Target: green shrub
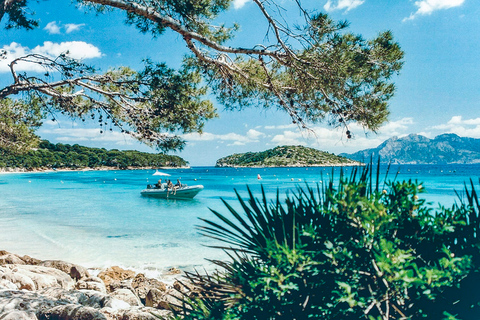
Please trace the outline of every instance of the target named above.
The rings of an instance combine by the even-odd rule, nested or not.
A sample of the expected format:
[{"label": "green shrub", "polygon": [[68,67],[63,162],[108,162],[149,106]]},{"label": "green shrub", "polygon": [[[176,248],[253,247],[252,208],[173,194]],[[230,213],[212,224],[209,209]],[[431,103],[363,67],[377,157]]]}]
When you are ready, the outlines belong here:
[{"label": "green shrub", "polygon": [[244,213],[239,213],[225,201],[229,215],[213,211],[219,221],[205,220],[201,229],[204,234],[219,240],[223,245],[219,247],[229,253],[230,261],[215,261],[220,270],[212,275],[189,274],[189,279],[197,288],[184,298],[178,317],[182,319],[244,319],[248,320],[341,319],[477,319],[480,314],[479,208],[478,199],[472,184],[472,191],[467,190],[467,203],[458,203],[449,208],[441,207],[434,212],[418,195],[424,191],[423,185],[415,181],[392,181],[381,184],[378,177],[372,179],[371,167],[367,167],[360,172],[354,171],[350,177],[342,176],[336,185],[332,182],[318,188],[300,187],[282,203],[279,193],[274,201],[268,201],[263,190],[261,199],[257,200],[249,188],[249,198],[246,202],[236,193]]}]

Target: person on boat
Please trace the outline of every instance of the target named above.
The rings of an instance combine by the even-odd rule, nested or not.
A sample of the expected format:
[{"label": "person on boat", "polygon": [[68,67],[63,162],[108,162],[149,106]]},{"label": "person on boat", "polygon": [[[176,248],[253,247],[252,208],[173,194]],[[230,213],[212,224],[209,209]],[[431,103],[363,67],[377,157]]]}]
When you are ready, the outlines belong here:
[{"label": "person on boat", "polygon": [[156,185],[156,188],[163,189],[162,180],[163,179],[159,179]]},{"label": "person on boat", "polygon": [[169,180],[167,180],[167,187],[169,190],[173,190],[174,188],[174,187],[173,183]]},{"label": "person on boat", "polygon": [[178,178],[177,180],[177,184],[176,182],[175,186],[177,189],[182,187],[182,184]]},{"label": "person on boat", "polygon": [[179,179],[177,179],[177,183],[173,186],[174,194],[176,194],[176,192],[180,187],[181,189],[182,185]]}]

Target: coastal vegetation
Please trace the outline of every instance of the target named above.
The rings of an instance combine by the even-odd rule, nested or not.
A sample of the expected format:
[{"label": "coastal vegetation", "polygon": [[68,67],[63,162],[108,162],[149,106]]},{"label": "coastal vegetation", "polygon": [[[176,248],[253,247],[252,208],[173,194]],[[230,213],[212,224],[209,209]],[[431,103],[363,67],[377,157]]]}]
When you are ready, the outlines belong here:
[{"label": "coastal vegetation", "polygon": [[217,247],[229,253],[228,261],[214,261],[220,269],[214,274],[189,273],[188,277],[195,287],[191,295],[185,295],[179,317],[185,320],[240,320],[361,319],[378,320],[401,319],[425,319],[462,320],[476,319],[480,313],[480,297],[477,290],[480,285],[480,249],[478,245],[480,234],[480,204],[472,181],[471,188],[465,188],[466,202],[460,201],[449,208],[441,206],[434,212],[420,196],[426,189],[417,181],[379,180],[380,173],[372,174],[371,166],[353,171],[350,176],[340,175],[338,183],[331,182],[315,187],[300,187],[292,194],[283,197],[278,194],[276,199],[258,198],[249,190],[249,199],[244,199],[237,193],[240,206],[233,206],[225,201],[227,212],[213,211],[216,219],[203,220],[200,232],[221,242]]},{"label": "coastal vegetation", "polygon": [[359,165],[359,162],[353,161],[347,158],[311,148],[300,146],[281,146],[261,152],[250,152],[239,154],[234,154],[217,160],[216,165],[218,167],[254,167],[258,166],[265,167],[276,167],[293,166],[297,167],[310,166],[326,166],[349,165]]},{"label": "coastal vegetation", "polygon": [[141,152],[133,150],[122,151],[114,149],[112,150],[107,150],[103,148],[90,148],[76,144],[72,145],[59,143],[53,144],[48,141],[44,140],[39,143],[38,148],[22,153],[13,152],[7,149],[0,150],[0,168],[10,168],[14,170],[22,169],[31,170],[60,169],[105,168],[126,169],[158,167],[179,167],[186,166],[187,162],[179,156]]},{"label": "coastal vegetation", "polygon": [[[403,65],[403,51],[388,30],[368,40],[349,30],[347,21],[333,21],[327,14],[315,12],[312,7],[303,7],[300,1],[293,2],[294,10],[285,10],[275,1],[252,0],[252,8],[261,18],[257,25],[264,27],[265,37],[247,38],[248,43],[233,39],[240,27],[232,21],[221,21],[233,4],[233,0],[188,0],[184,1],[130,0],[77,0],[72,2],[84,13],[124,15],[126,24],[157,39],[167,32],[173,32],[184,45],[184,60],[173,65],[146,59],[138,70],[128,66],[117,66],[103,71],[74,58],[66,51],[56,56],[38,53],[15,56],[5,50],[0,52],[0,59],[7,59],[10,78],[5,77],[0,88],[0,146],[5,148],[24,149],[32,143],[32,135],[45,118],[55,121],[61,115],[84,121],[94,121],[101,133],[113,126],[147,144],[163,150],[180,150],[184,147],[183,133],[201,132],[205,122],[217,116],[213,102],[209,100],[208,91],[228,110],[240,110],[251,106],[282,110],[301,128],[307,128],[310,124],[325,120],[334,126],[343,126],[347,139],[353,135],[348,129],[351,122],[374,132],[388,119],[388,103],[395,91],[393,79]],[[0,22],[5,29],[5,39],[9,38],[9,29],[34,29],[40,25],[34,14],[36,5],[24,0],[0,0]],[[137,54],[142,52],[142,48],[133,48]],[[37,6],[49,6],[38,1]],[[295,23],[285,24],[291,18]]]}]

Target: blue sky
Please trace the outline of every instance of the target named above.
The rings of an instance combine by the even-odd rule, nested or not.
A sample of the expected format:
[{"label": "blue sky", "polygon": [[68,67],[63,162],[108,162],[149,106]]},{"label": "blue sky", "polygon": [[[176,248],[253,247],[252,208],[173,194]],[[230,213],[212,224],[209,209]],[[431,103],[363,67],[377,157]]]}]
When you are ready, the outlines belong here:
[{"label": "blue sky", "polygon": [[[461,136],[480,138],[480,2],[472,0],[394,0],[310,0],[302,2],[308,9],[327,12],[336,20],[349,20],[349,30],[370,38],[385,30],[391,30],[405,52],[405,64],[399,76],[394,78],[397,88],[395,97],[391,100],[389,121],[376,134],[366,132],[360,127],[352,126],[353,139],[347,140],[342,131],[321,124],[312,126],[309,132],[299,131],[286,114],[277,111],[252,108],[242,111],[226,112],[215,102],[221,117],[207,122],[202,135],[186,134],[187,145],[184,151],[177,153],[193,165],[213,165],[218,158],[234,153],[264,150],[279,145],[303,145],[335,153],[352,152],[376,146],[390,137],[417,133],[432,138],[441,133],[455,133]],[[105,70],[111,67],[127,65],[137,68],[145,57],[177,66],[186,50],[180,37],[168,32],[155,40],[149,35],[141,35],[134,27],[124,25],[123,13],[113,12],[98,16],[76,8],[69,1],[49,0],[32,3],[41,27],[33,31],[13,30],[0,32],[0,49],[7,50],[10,59],[23,53],[34,52],[52,55],[69,50],[72,56]],[[49,141],[97,147],[154,151],[115,131],[102,133],[96,125],[65,119],[55,122],[48,121],[37,133]],[[240,23],[241,29],[234,41],[235,44],[252,45],[262,42],[266,33],[266,26],[251,0],[235,0],[230,10],[218,20]],[[292,0],[279,1],[292,24],[299,16]],[[0,60],[0,86],[11,82],[6,62]],[[31,66],[24,65],[24,70],[33,71]]]}]

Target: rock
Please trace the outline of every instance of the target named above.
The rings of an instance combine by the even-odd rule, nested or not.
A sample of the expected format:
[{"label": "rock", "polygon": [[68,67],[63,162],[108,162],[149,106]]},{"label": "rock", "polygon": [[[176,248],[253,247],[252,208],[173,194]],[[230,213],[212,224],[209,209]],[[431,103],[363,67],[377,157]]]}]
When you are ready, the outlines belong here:
[{"label": "rock", "polygon": [[66,290],[59,288],[49,288],[39,291],[39,294],[49,299],[62,304],[76,304],[97,309],[108,307],[114,310],[127,309],[131,305],[124,301],[93,290]]},{"label": "rock", "polygon": [[18,289],[16,285],[12,282],[8,280],[4,279],[1,279],[0,282],[0,290],[14,290]]},{"label": "rock", "polygon": [[38,320],[37,316],[32,312],[20,311],[12,311],[2,317],[0,317],[0,319],[5,320]]},{"label": "rock", "polygon": [[181,293],[176,290],[168,290],[163,296],[156,306],[157,309],[172,310],[178,310],[181,303],[184,297]]},{"label": "rock", "polygon": [[26,263],[24,264],[31,265],[37,265],[42,262],[41,261],[41,260],[34,258],[27,256],[29,255],[25,255],[20,258]]},{"label": "rock", "polygon": [[108,295],[100,293],[100,292],[92,290],[82,290],[81,292],[85,294],[88,300],[84,301],[79,301],[80,304],[96,308],[101,308],[105,307],[108,302],[111,298]]},{"label": "rock", "polygon": [[132,282],[132,286],[137,296],[144,302],[149,291],[153,288],[155,288],[161,291],[166,292],[167,288],[165,284],[156,279],[148,278],[146,278],[144,274],[141,273],[136,275]]},{"label": "rock", "polygon": [[126,302],[122,300],[110,297],[109,298],[104,305],[104,308],[108,308],[114,310],[122,310],[129,309],[131,306]]},{"label": "rock", "polygon": [[113,266],[99,273],[97,276],[103,280],[107,288],[109,288],[111,282],[118,280],[120,281],[134,278],[135,274],[135,272],[130,270],[126,270],[121,268],[117,266]]},{"label": "rock", "polygon": [[152,307],[156,308],[162,300],[164,295],[165,295],[165,291],[161,291],[155,288],[151,288],[153,289],[150,289],[145,299],[145,306],[150,307]]},{"label": "rock", "polygon": [[17,318],[10,316],[13,314],[18,314],[19,318],[18,319],[37,319],[37,316],[44,311],[56,306],[57,303],[53,300],[33,292],[28,291],[10,290],[0,290],[0,319],[17,319]]},{"label": "rock", "polygon": [[25,264],[25,263],[19,256],[2,250],[1,252],[0,250],[0,265],[11,264]]},{"label": "rock", "polygon": [[171,312],[137,306],[131,306],[126,302],[93,290],[67,290],[60,288],[46,288],[36,292],[15,290],[0,290],[0,319],[5,320],[146,320],[171,319]]},{"label": "rock", "polygon": [[121,281],[119,280],[115,280],[111,282],[110,282],[107,288],[108,292],[113,292],[118,289],[128,289],[134,292],[134,290],[131,285],[131,280],[125,280]]},{"label": "rock", "polygon": [[173,284],[173,288],[178,291],[181,292],[190,292],[194,291],[195,287],[191,282],[183,282],[178,280],[174,280],[176,281]]},{"label": "rock", "polygon": [[[63,304],[80,304],[93,307],[94,305],[89,304],[90,295],[89,292],[86,292],[74,290],[65,290],[61,288],[48,288],[37,291],[38,294],[53,301],[57,301]],[[102,308],[103,303],[98,303],[97,306]],[[106,298],[102,295],[102,299]]]},{"label": "rock", "polygon": [[79,280],[76,284],[76,288],[78,289],[85,290],[93,290],[98,291],[106,295],[107,291],[107,290],[105,285],[101,278],[97,277],[89,277],[87,278],[83,278]]},{"label": "rock", "polygon": [[4,250],[0,250],[0,265],[11,264],[26,265],[24,264],[33,265],[39,264],[40,260],[32,258],[28,256],[21,256],[8,252]]},{"label": "rock", "polygon": [[183,295],[174,289],[170,289],[165,292],[154,288],[152,288],[148,293],[145,300],[145,305],[149,307],[153,307],[158,309],[169,310],[173,310],[178,309],[177,305],[180,305],[183,298]]},{"label": "rock", "polygon": [[166,273],[167,274],[173,275],[176,274],[181,274],[182,272],[182,271],[174,267],[170,268],[169,268]]},{"label": "rock", "polygon": [[[113,267],[106,270],[97,277],[91,277],[86,269],[77,265],[62,261],[50,260],[41,262],[26,256],[22,257],[0,250],[0,320],[146,320],[171,319],[172,312],[165,310],[143,307],[140,298],[134,294],[139,292],[143,297],[150,296],[151,305],[157,304],[166,309],[171,306],[166,295],[167,285],[155,279],[150,279],[141,274],[136,277],[134,272],[117,267]],[[114,289],[111,294],[107,294],[107,288]],[[78,280],[75,284],[74,278]]]},{"label": "rock", "polygon": [[19,273],[13,272],[10,268],[6,267],[0,267],[0,278],[11,283],[15,285],[15,289],[34,291],[36,288],[35,284],[31,278],[25,275]]},{"label": "rock", "polygon": [[48,310],[40,315],[39,320],[76,320],[107,320],[107,317],[98,310],[93,308],[75,304],[69,304],[65,305],[60,305],[52,308]]},{"label": "rock", "polygon": [[82,278],[88,277],[90,276],[87,269],[81,266],[67,262],[58,260],[45,260],[47,261],[42,261],[39,265],[43,266],[57,269],[62,271],[70,275],[73,279],[78,280]]},{"label": "rock", "polygon": [[18,289],[25,289],[31,291],[49,287],[60,287],[66,289],[70,289],[74,288],[74,282],[72,278],[64,272],[56,269],[41,266],[21,265],[6,265],[0,268],[0,278],[5,279],[15,284]]},{"label": "rock", "polygon": [[157,320],[162,319],[166,320],[168,319],[172,319],[172,314],[170,311],[153,309],[154,308],[142,307],[133,307],[123,310],[119,310],[115,311],[108,308],[105,308],[101,310],[103,314],[107,315],[107,318],[111,319],[120,320]]},{"label": "rock", "polygon": [[118,299],[124,301],[130,305],[131,306],[143,306],[140,300],[131,290],[127,289],[117,289],[117,290],[110,294],[110,297]]}]

